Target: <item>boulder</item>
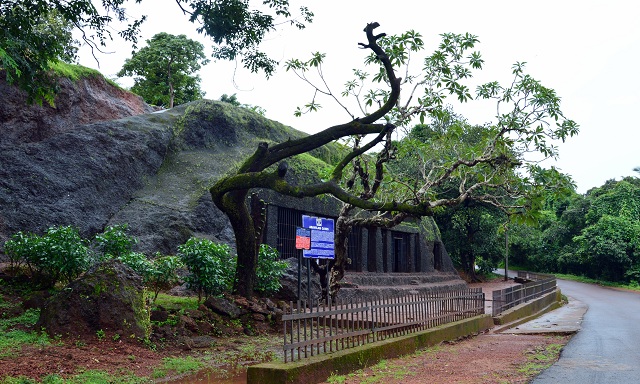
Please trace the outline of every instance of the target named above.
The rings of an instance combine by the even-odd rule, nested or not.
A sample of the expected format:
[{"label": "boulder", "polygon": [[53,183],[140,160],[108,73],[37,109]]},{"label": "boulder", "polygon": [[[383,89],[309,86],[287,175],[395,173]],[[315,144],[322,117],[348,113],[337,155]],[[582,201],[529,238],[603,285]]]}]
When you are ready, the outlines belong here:
[{"label": "boulder", "polygon": [[227,316],[231,319],[235,319],[247,313],[247,311],[239,307],[232,302],[224,298],[214,297],[210,297],[205,301],[204,305],[210,309],[214,312],[223,316]]},{"label": "boulder", "polygon": [[37,324],[38,328],[42,327],[51,335],[58,335],[79,337],[95,335],[97,331],[102,331],[108,335],[117,333],[125,339],[135,338],[145,339],[149,336],[150,328],[149,312],[145,304],[141,279],[135,272],[125,265],[115,260],[109,260],[98,265],[46,301],[42,310]]}]

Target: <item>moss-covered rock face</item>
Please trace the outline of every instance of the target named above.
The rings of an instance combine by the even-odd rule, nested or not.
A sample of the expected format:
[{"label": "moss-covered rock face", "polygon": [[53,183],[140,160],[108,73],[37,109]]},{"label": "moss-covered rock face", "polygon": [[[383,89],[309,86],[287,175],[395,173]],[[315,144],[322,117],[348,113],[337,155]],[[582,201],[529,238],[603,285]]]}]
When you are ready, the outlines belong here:
[{"label": "moss-covered rock face", "polygon": [[117,334],[123,339],[143,340],[148,338],[150,330],[149,312],[145,304],[143,287],[140,277],[133,272],[130,268],[115,260],[111,260],[98,265],[79,279],[73,282],[47,301],[42,309],[38,323],[38,327],[44,327],[48,334],[53,336],[58,335],[77,337],[95,337],[99,334],[111,336]]},{"label": "moss-covered rock face", "polygon": [[431,242],[441,241],[441,236],[439,230],[435,221],[430,215],[426,217],[422,217],[419,222],[420,233],[424,236],[426,241]]}]

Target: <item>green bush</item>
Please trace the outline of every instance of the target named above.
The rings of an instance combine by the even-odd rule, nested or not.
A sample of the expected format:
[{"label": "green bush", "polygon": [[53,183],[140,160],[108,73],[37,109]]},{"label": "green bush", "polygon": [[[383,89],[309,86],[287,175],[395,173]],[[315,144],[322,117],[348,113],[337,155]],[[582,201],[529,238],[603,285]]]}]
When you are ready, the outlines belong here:
[{"label": "green bush", "polygon": [[287,267],[287,263],[279,258],[277,250],[266,244],[261,244],[259,250],[257,270],[257,277],[255,290],[263,294],[271,294],[277,292],[281,287],[280,279]]},{"label": "green bush", "polygon": [[200,300],[204,297],[219,295],[232,288],[236,261],[231,255],[229,246],[222,244],[217,244],[211,241],[192,237],[185,244],[178,246],[178,255],[182,260],[189,271],[185,280],[189,288],[197,292]]},{"label": "green bush", "polygon": [[172,288],[179,283],[178,269],[183,266],[181,260],[176,256],[162,256],[156,252],[156,258],[152,260],[148,259],[146,255],[135,252],[131,252],[121,255],[118,259],[131,268],[135,272],[142,277],[143,283],[147,289],[151,290],[154,294],[153,301],[155,301],[160,291]]},{"label": "green bush", "polygon": [[128,224],[119,224],[121,225],[109,226],[104,230],[104,232],[95,236],[96,249],[101,253],[101,259],[112,258],[118,258],[124,255],[131,253],[134,245],[136,244],[137,240],[128,234]]},{"label": "green bush", "polygon": [[74,279],[88,268],[90,262],[86,242],[80,236],[77,228],[70,226],[50,227],[42,237],[31,233],[17,232],[11,239],[5,243],[5,250],[13,262],[26,264],[32,276],[38,284],[45,288],[54,286],[58,282],[66,283]]},{"label": "green bush", "polygon": [[16,269],[22,265],[28,260],[34,258],[40,242],[40,238],[36,235],[32,233],[25,233],[21,231],[13,235],[10,240],[6,241],[4,245],[5,253],[8,257],[10,262],[10,266],[12,270]]},{"label": "green bush", "polygon": [[151,273],[153,268],[152,264],[145,254],[140,253],[136,252],[129,252],[119,256],[118,259],[128,266],[135,272],[142,277],[143,281],[146,281]]},{"label": "green bush", "polygon": [[179,277],[177,272],[183,265],[179,257],[175,256],[162,256],[158,253],[156,253],[156,258],[151,261],[151,270],[145,281],[145,285],[154,293],[153,301],[155,302],[160,291],[170,289],[179,283]]}]

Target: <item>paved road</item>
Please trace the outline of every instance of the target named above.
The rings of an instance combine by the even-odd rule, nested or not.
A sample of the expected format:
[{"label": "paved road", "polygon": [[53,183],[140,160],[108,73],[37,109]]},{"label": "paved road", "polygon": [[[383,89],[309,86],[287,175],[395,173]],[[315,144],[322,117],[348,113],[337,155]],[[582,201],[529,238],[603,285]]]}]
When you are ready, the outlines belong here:
[{"label": "paved road", "polygon": [[589,306],[582,323],[582,330],[575,335],[565,347],[558,362],[538,376],[533,382],[534,384],[561,383],[565,384],[576,383],[582,384],[625,383],[640,383],[640,294],[563,280],[559,280],[558,284],[564,294],[585,303]]}]

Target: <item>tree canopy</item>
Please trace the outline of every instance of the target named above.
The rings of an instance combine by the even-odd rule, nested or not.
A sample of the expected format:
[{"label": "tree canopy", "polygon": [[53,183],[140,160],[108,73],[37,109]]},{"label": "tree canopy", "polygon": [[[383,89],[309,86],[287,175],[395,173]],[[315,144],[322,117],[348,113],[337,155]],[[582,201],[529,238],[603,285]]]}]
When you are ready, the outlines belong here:
[{"label": "tree canopy", "polygon": [[[50,61],[64,60],[69,41],[62,38],[59,33],[43,32],[41,26],[43,21],[55,16],[60,18],[64,25],[80,31],[82,40],[98,51],[111,39],[114,23],[122,23],[126,26],[116,34],[136,45],[140,28],[147,16],[131,19],[126,12],[126,5],[133,2],[140,4],[143,0],[104,0],[100,2],[89,0],[7,0],[0,3],[0,58],[7,82],[18,85],[27,92],[30,100],[37,102],[47,101],[52,103],[55,93],[54,83],[45,81]],[[313,20],[313,13],[306,7],[301,7],[298,14],[293,14],[288,0],[265,0],[254,6],[247,0],[175,0],[178,12],[182,12],[189,20],[197,25],[197,31],[211,37],[213,44],[213,55],[215,59],[240,60],[244,67],[254,72],[262,70],[268,77],[274,72],[277,62],[259,49],[259,45],[269,31],[274,30],[280,23],[287,22],[300,29]]]},{"label": "tree canopy", "polygon": [[545,202],[543,219],[538,227],[527,228],[515,227],[513,250],[514,261],[521,266],[545,272],[569,273],[608,281],[640,284],[640,210],[638,204],[640,197],[640,178],[627,177],[619,181],[610,180],[600,187],[591,189],[583,196],[574,192],[571,196],[559,199],[550,198]]},{"label": "tree canopy", "polygon": [[0,6],[0,70],[4,70],[4,74],[8,83],[15,84],[27,91],[28,101],[41,103],[45,101],[53,105],[55,82],[48,72],[50,62],[57,59],[69,62],[74,62],[77,50],[76,43],[72,36],[73,24],[66,19],[63,14],[55,9],[41,13],[37,11],[35,3],[33,8],[20,4],[10,7],[11,3],[2,2]]},{"label": "tree canopy", "polygon": [[[416,119],[422,121],[444,117],[445,101],[450,94],[463,103],[474,99],[464,81],[472,76],[472,71],[481,69],[483,62],[480,53],[470,51],[478,41],[474,35],[443,34],[439,48],[424,59],[421,70],[413,75],[408,68],[412,54],[425,49],[422,37],[413,30],[396,37],[373,33],[378,23],[371,23],[365,29],[367,41],[359,45],[370,53],[365,59],[365,64],[374,68],[372,76],[362,70],[354,70],[355,79],[346,83],[346,89],[339,95],[331,91],[323,77],[322,66],[324,55],[316,52],[309,60],[289,60],[285,66],[314,87],[314,99],[295,112],[299,114],[320,110],[316,96],[325,95],[340,103],[349,114],[350,120],[328,128],[314,135],[273,145],[261,143],[253,154],[233,173],[219,180],[211,189],[213,201],[229,218],[235,233],[238,255],[238,292],[251,295],[255,278],[257,225],[245,201],[251,188],[268,188],[292,197],[309,197],[329,193],[350,206],[373,213],[374,217],[354,218],[361,223],[392,226],[408,217],[432,215],[437,211],[469,201],[479,201],[513,213],[526,213],[537,206],[542,190],[568,186],[569,180],[554,169],[546,170],[537,165],[541,157],[556,157],[558,152],[551,141],[558,139],[563,140],[578,133],[578,124],[563,116],[560,107],[560,97],[524,72],[524,64],[518,62],[513,69],[513,80],[508,87],[493,81],[477,87],[475,98],[493,100],[499,105],[495,121],[484,125],[477,142],[459,146],[464,130],[454,125],[436,139],[418,147],[419,178],[391,172],[390,163],[400,160],[392,134],[407,128]],[[291,184],[286,178],[286,159],[341,139],[351,150],[336,164],[328,180],[308,185]],[[356,97],[359,113],[351,113],[340,98]],[[439,195],[438,188],[455,181],[454,193],[450,196]],[[310,71],[318,71],[321,85],[314,85],[309,76]],[[530,152],[537,152],[537,158],[529,158]],[[398,72],[407,74],[403,79],[397,76]],[[409,94],[401,96],[402,89],[407,89]],[[381,146],[379,153],[371,152]]]},{"label": "tree canopy", "polygon": [[155,35],[147,41],[147,45],[136,52],[133,52],[132,57],[126,60],[122,69],[118,72],[118,76],[134,76],[134,84],[131,90],[141,96],[147,103],[173,108],[174,104],[179,104],[200,99],[205,95],[200,86],[200,76],[193,74],[208,63],[204,53],[204,46],[199,42],[189,39],[184,35],[175,36],[164,32]]}]

